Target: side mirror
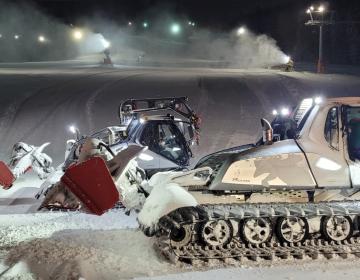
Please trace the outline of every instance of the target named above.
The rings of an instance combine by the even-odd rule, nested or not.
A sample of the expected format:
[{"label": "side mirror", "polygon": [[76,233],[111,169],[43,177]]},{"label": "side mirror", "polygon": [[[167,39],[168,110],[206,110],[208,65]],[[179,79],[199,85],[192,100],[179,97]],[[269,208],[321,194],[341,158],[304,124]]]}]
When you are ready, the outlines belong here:
[{"label": "side mirror", "polygon": [[261,121],[261,123],[263,131],[263,141],[265,145],[269,145],[273,144],[273,130],[269,121],[265,119],[262,118]]}]

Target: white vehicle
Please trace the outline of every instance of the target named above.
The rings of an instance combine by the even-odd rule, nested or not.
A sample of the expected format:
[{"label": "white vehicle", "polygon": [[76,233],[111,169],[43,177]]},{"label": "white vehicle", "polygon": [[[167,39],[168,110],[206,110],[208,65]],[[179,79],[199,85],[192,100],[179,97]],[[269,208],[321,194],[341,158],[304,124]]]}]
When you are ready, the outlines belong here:
[{"label": "white vehicle", "polygon": [[[141,226],[147,235],[157,234],[164,253],[178,260],[189,261],[196,259],[229,258],[238,259],[242,257],[260,257],[271,258],[275,256],[316,256],[325,252],[336,254],[343,251],[347,254],[359,249],[360,243],[347,247],[347,241],[359,233],[360,193],[360,98],[356,97],[326,99],[305,99],[286,120],[273,122],[279,132],[286,132],[275,135],[269,122],[262,120],[264,138],[256,144],[243,146],[221,151],[205,157],[199,161],[195,168],[211,167],[212,171],[207,184],[202,187],[189,185],[181,188],[187,192],[188,204],[183,199],[179,208],[167,208],[164,204],[170,205],[176,203],[177,198],[172,202],[152,198],[159,195],[154,189],[151,193],[138,217]],[[289,249],[287,244],[293,244],[297,249]],[[193,175],[201,178],[201,171]],[[159,204],[154,208],[154,199]],[[154,209],[163,209],[162,213]],[[328,241],[336,243],[322,243]],[[260,250],[258,246],[266,249]]]}]

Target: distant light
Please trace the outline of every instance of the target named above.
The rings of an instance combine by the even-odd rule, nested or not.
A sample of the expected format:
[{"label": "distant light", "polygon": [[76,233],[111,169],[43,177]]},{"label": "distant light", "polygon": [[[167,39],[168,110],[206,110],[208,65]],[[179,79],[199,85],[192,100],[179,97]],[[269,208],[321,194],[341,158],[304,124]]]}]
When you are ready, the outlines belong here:
[{"label": "distant light", "polygon": [[313,11],[314,9],[313,5],[312,7],[311,5],[310,10]]},{"label": "distant light", "polygon": [[192,26],[195,26],[195,22],[192,22]]},{"label": "distant light", "polygon": [[171,25],[170,30],[172,34],[176,34],[175,35],[180,33],[181,29],[180,25],[176,23],[175,23]]},{"label": "distant light", "polygon": [[192,25],[192,22],[190,21],[189,20],[188,25]]},{"label": "distant light", "polygon": [[148,23],[146,22],[144,22],[143,25],[144,28],[147,28],[148,27]]},{"label": "distant light", "polygon": [[278,114],[277,110],[273,110],[272,113],[274,116],[278,115]]},{"label": "distant light", "polygon": [[141,124],[145,123],[145,119],[141,118],[139,120]]},{"label": "distant light", "polygon": [[20,36],[16,34],[14,36],[15,41],[16,40],[18,40]]},{"label": "distant light", "polygon": [[246,33],[246,29],[244,27],[240,27],[239,29],[238,27],[237,34],[238,35],[242,35]]},{"label": "distant light", "polygon": [[44,42],[46,41],[45,37],[41,35],[39,36],[38,37],[38,41],[43,43]]},{"label": "distant light", "polygon": [[290,56],[285,55],[283,58],[283,62],[286,64],[290,62],[291,58]]},{"label": "distant light", "polygon": [[310,11],[312,10],[308,9],[307,8],[306,13],[310,14],[312,12]]},{"label": "distant light", "polygon": [[128,26],[132,26],[132,22],[130,20],[128,23]]},{"label": "distant light", "polygon": [[288,116],[290,114],[290,110],[287,108],[282,108],[281,111],[282,116]]},{"label": "distant light", "polygon": [[322,4],[320,7],[319,5],[318,12],[320,12],[321,13],[325,11],[325,8]]},{"label": "distant light", "polygon": [[79,30],[74,30],[73,33],[73,38],[76,40],[81,40],[83,37],[83,32],[82,32]]},{"label": "distant light", "polygon": [[2,38],[2,34],[0,34],[0,38]]},{"label": "distant light", "polygon": [[315,97],[314,101],[316,105],[317,103],[317,105],[321,103],[323,102],[321,101],[323,101],[321,97]]}]

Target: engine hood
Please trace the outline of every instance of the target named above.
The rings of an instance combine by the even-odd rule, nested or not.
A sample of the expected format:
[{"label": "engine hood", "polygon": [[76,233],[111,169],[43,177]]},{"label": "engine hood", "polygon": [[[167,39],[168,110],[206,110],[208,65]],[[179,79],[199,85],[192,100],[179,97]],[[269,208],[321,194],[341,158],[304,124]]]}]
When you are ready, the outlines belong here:
[{"label": "engine hood", "polygon": [[218,151],[214,153],[207,155],[200,159],[196,165],[195,164],[195,168],[206,166],[212,167],[214,170],[214,167],[212,163],[220,161],[225,159],[229,157],[230,155],[237,154],[255,147],[255,145],[253,144],[245,144],[247,145],[243,145],[230,148]]},{"label": "engine hood", "polygon": [[[306,190],[313,189],[316,185],[305,156],[294,139],[276,142],[272,145],[254,146],[236,153],[230,153],[218,154],[214,156],[226,155],[226,157],[220,158],[218,157],[213,179],[209,187],[212,190],[246,191],[265,190],[281,190],[294,189],[298,190],[302,189]],[[207,163],[211,163],[210,158],[201,164],[203,167]]]}]

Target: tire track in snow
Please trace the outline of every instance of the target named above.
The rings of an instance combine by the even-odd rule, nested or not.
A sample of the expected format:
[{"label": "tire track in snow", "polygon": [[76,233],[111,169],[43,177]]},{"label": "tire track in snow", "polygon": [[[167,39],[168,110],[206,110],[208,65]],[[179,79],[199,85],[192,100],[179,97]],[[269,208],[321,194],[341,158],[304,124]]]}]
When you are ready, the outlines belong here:
[{"label": "tire track in snow", "polygon": [[[82,83],[80,82],[86,81],[90,78],[100,75],[105,75],[113,72],[117,72],[120,70],[113,70],[111,71],[106,71],[98,72],[83,76],[74,78],[68,81],[66,84],[62,83],[61,86],[57,88],[56,92],[63,90],[63,93],[57,94],[52,94],[53,97],[58,99],[57,101],[53,101],[55,105],[50,108],[47,106],[47,112],[22,134],[21,140],[26,139],[36,131],[36,128],[40,126],[56,112],[60,108],[67,102],[68,102],[72,99],[76,98],[71,90],[69,91],[70,95],[68,93],[65,97],[66,87],[74,87],[73,82],[78,83]],[[34,100],[38,100],[39,95],[44,94],[45,88],[36,94],[31,96],[24,101],[18,109],[15,117],[12,124],[17,120],[18,115],[21,111],[21,108],[26,106],[26,103]]]},{"label": "tire track in snow", "polygon": [[110,83],[106,84],[91,94],[90,98],[87,100],[86,105],[86,112],[88,123],[89,131],[94,131],[95,127],[93,119],[93,108],[96,103],[96,100],[100,94],[101,94],[106,90],[116,85],[121,82],[130,78],[136,77],[139,76],[144,75],[144,73],[137,73],[139,74],[134,74],[120,78]]}]

